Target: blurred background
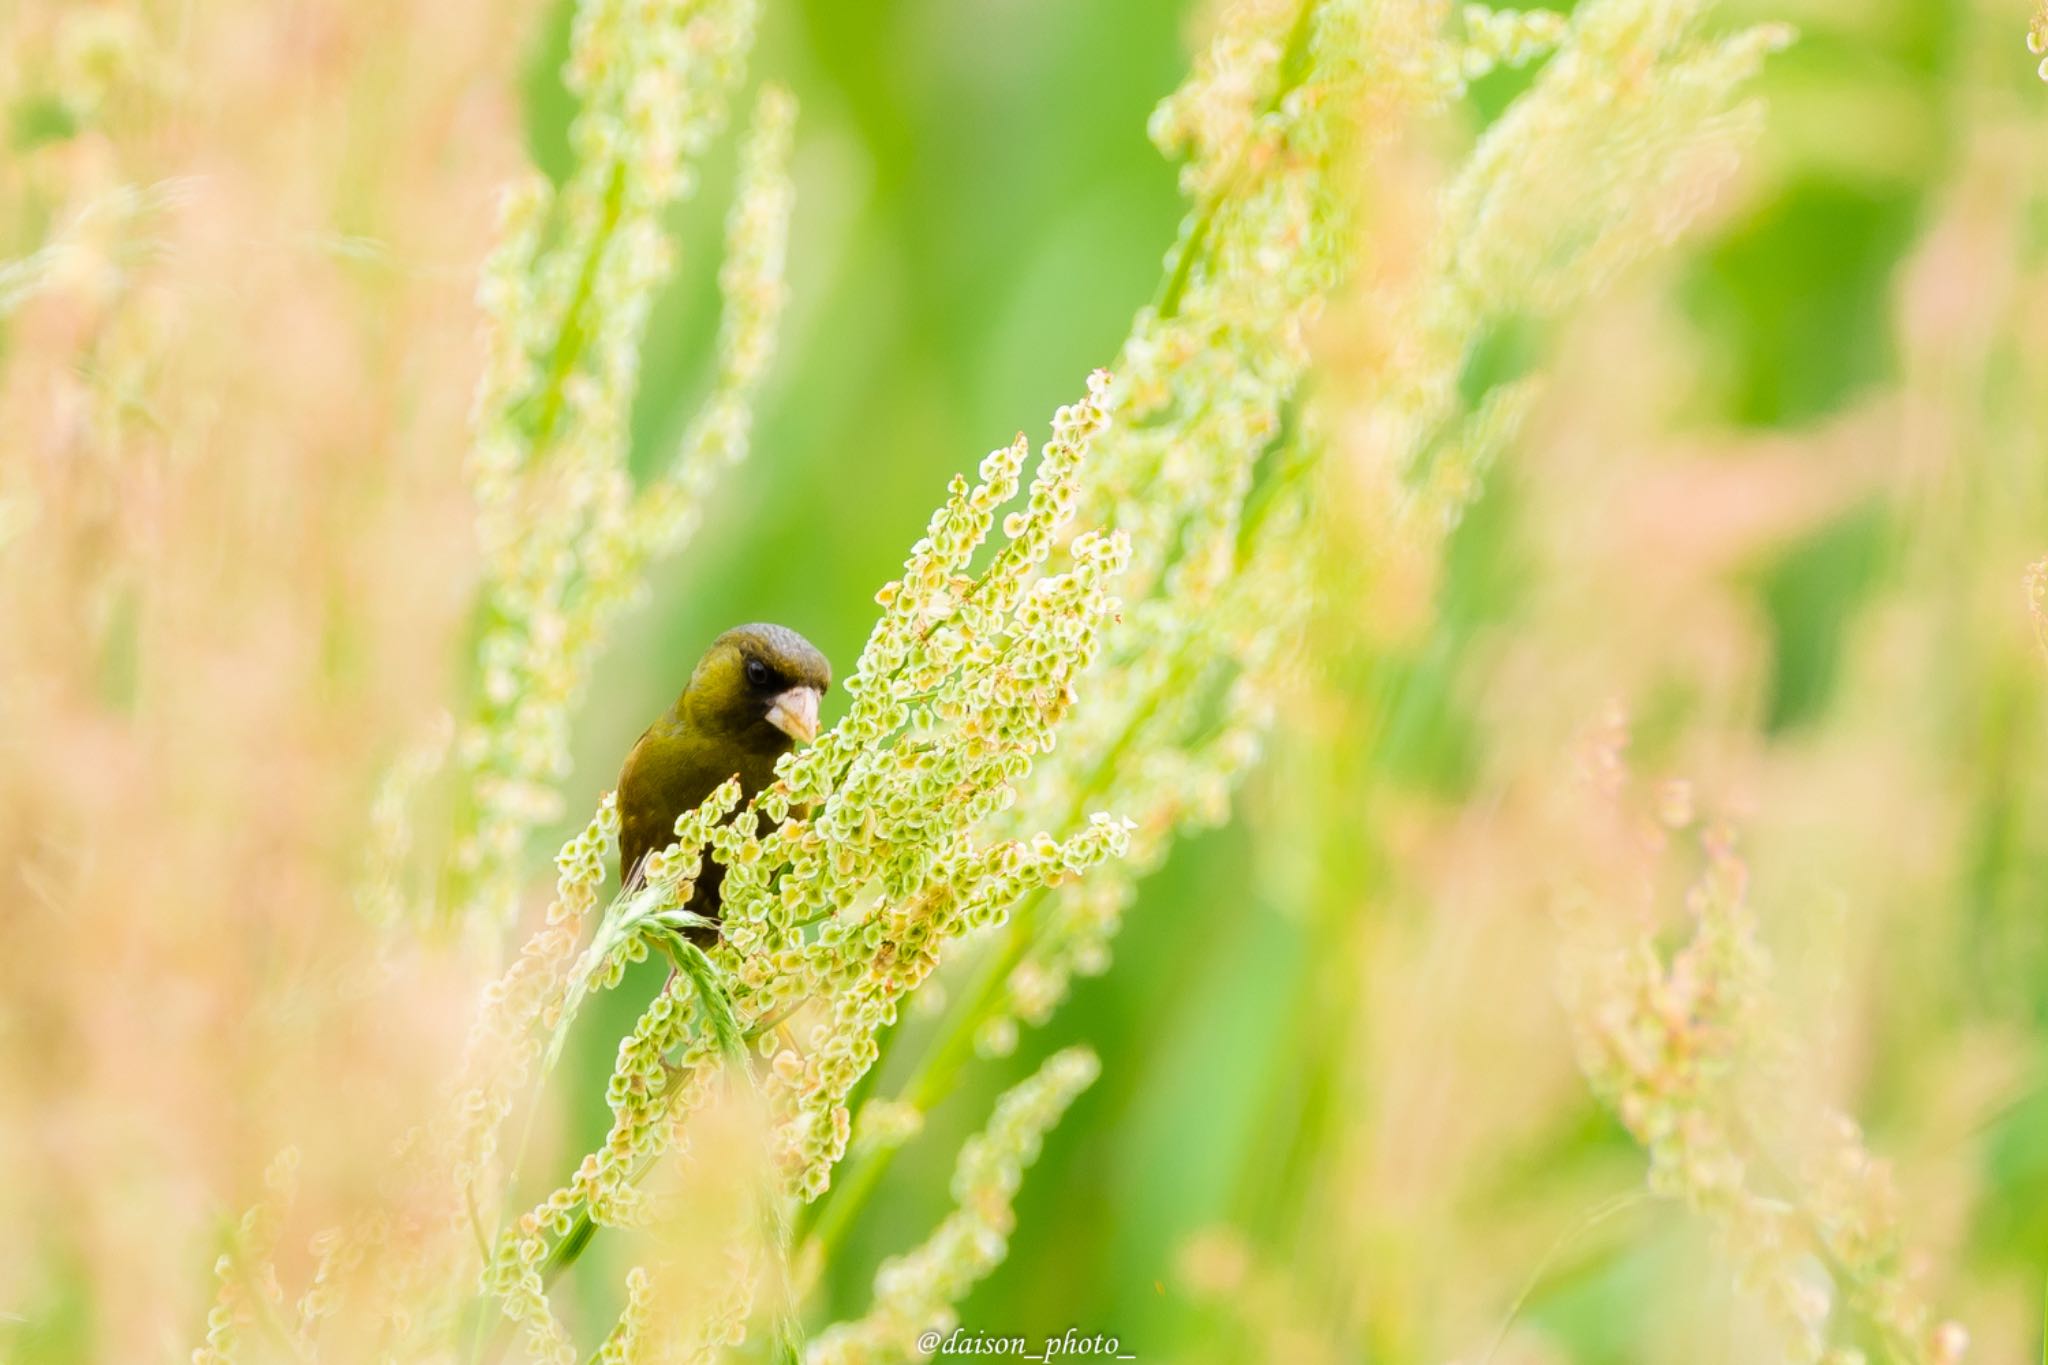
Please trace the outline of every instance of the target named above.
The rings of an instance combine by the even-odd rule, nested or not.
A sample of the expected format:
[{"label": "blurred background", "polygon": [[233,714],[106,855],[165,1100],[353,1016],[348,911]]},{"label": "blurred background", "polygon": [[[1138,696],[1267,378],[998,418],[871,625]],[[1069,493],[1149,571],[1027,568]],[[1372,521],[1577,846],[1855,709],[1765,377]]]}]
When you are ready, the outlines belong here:
[{"label": "blurred background", "polygon": [[[2027,50],[2025,0],[1741,0],[1726,20],[1789,19],[1802,36],[1766,68],[1764,139],[1698,230],[1564,326],[1502,337],[1475,366],[1555,372],[1537,416],[1422,582],[1331,581],[1298,695],[1231,826],[1184,844],[1128,917],[1113,964],[1011,1058],[981,1063],[888,1174],[824,1291],[832,1313],[859,1312],[876,1262],[917,1242],[945,1210],[952,1156],[998,1093],[1058,1046],[1086,1040],[1104,1063],[1025,1181],[1010,1257],[961,1309],[967,1325],[997,1333],[1112,1332],[1141,1359],[1743,1363],[1769,1357],[1708,1230],[1676,1204],[1614,1202],[1642,1185],[1643,1153],[1579,1078],[1557,985],[1558,805],[1577,736],[1616,702],[1634,718],[1633,766],[1737,825],[1809,1091],[1857,1117],[1897,1180],[1899,1222],[1931,1298],[1971,1329],[1973,1360],[2024,1361],[2040,1353],[2048,1205],[2048,667],[2022,585],[2048,540],[2048,93]],[[297,3],[172,14],[31,3],[11,18],[0,258],[26,258],[65,214],[123,184],[180,183],[93,220],[91,264],[0,324],[2,460],[59,464],[36,515],[65,531],[64,573],[8,590],[4,839],[20,875],[0,908],[1,1171],[48,1174],[0,1191],[0,1357],[144,1360],[189,1337],[208,1297],[208,1246],[278,1144],[342,1153],[409,1113],[460,1044],[470,998],[411,990],[412,1006],[350,1031],[288,989],[368,954],[334,877],[379,769],[449,696],[471,563],[459,456],[475,352],[469,298],[497,184],[526,156],[559,174],[572,107],[558,79],[570,8]],[[1076,395],[1153,292],[1183,207],[1145,118],[1184,75],[1198,18],[1183,0],[771,2],[754,67],[800,99],[789,312],[751,456],[604,661],[579,726],[568,806],[578,824],[712,634],[740,620],[787,621],[845,668],[947,479]],[[633,438],[643,468],[672,445],[706,381],[730,138],[682,215],[683,269],[653,313]],[[653,976],[601,1000],[573,1035],[569,1148],[603,1137],[602,1080]],[[1527,79],[1506,71],[1477,83],[1441,143],[1453,156]],[[378,1077],[344,1118],[301,1072]],[[599,1244],[579,1271],[597,1296],[624,1271]],[[1326,507],[1335,545],[1373,527]]]}]

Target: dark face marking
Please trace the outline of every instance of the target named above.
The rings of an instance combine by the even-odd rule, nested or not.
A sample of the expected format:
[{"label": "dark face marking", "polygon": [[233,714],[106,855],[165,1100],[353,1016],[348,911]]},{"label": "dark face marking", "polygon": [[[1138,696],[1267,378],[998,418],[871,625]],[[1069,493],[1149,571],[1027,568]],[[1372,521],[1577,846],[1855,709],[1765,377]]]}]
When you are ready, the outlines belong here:
[{"label": "dark face marking", "polygon": [[[830,687],[830,668],[821,653],[798,633],[777,625],[757,624],[728,630],[715,641],[692,677],[684,708],[700,726],[772,748],[787,747],[790,702],[783,700],[796,689],[809,689],[821,695]],[[813,702],[799,708],[815,723],[817,705]]]}]

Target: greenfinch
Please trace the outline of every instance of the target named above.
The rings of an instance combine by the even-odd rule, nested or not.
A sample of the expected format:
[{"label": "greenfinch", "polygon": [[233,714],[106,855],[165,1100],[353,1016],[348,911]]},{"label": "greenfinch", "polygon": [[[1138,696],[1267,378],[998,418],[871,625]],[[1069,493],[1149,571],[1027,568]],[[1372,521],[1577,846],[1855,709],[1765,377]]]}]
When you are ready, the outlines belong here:
[{"label": "greenfinch", "polygon": [[[727,631],[711,643],[673,705],[641,735],[626,758],[617,782],[621,880],[629,888],[638,884],[647,856],[674,843],[674,821],[730,778],[738,778],[744,799],[751,799],[772,780],[775,763],[797,743],[816,738],[820,701],[830,685],[830,666],[821,652],[795,631],[775,624],[747,624]],[[707,918],[717,919],[722,868],[707,859],[688,909]]]}]

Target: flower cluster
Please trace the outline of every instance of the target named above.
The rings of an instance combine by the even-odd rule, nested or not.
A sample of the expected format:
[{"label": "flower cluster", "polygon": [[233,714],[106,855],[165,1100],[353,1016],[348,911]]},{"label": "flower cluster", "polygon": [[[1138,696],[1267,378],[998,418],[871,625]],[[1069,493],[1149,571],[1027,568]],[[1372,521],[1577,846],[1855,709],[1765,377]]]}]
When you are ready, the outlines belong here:
[{"label": "flower cluster", "polygon": [[1467,86],[1504,66],[1516,68],[1525,66],[1554,49],[1565,37],[1569,21],[1560,13],[1543,9],[1501,10],[1477,4],[1462,7],[1461,17],[1466,34],[1464,46],[1447,54],[1454,60],[1441,79],[1454,93],[1462,93]]},{"label": "flower cluster", "polygon": [[474,404],[475,441],[470,466],[487,574],[480,606],[477,701],[455,737],[465,824],[453,853],[452,915],[480,908],[495,927],[515,911],[522,856],[531,830],[559,814],[558,783],[567,770],[568,725],[608,626],[641,589],[647,564],[688,537],[713,478],[746,452],[752,400],[766,368],[783,296],[782,270],[792,196],[787,169],[795,107],[785,91],[763,91],[745,144],[719,281],[725,312],[713,385],[678,449],[644,489],[637,487],[627,465],[628,426],[647,311],[672,262],[663,215],[693,184],[695,163],[724,123],[726,105],[742,73],[756,18],[753,0],[701,4],[588,0],[578,7],[566,79],[583,108],[571,131],[576,169],[558,192],[537,176],[507,193],[499,248],[485,267],[479,298],[487,319],[487,359]]},{"label": "flower cluster", "polygon": [[949,1331],[959,1324],[952,1307],[1003,1259],[1015,1220],[1013,1202],[1024,1171],[1037,1158],[1043,1137],[1098,1074],[1100,1066],[1093,1052],[1077,1046],[1054,1054],[1030,1077],[1002,1095],[985,1130],[962,1146],[950,1187],[957,1206],[919,1248],[883,1262],[874,1279],[874,1303],[861,1318],[835,1325],[813,1342],[807,1358],[814,1365],[858,1365],[862,1362],[904,1358],[922,1333]]},{"label": "flower cluster", "polygon": [[1067,540],[1057,573],[1048,561],[1071,518],[1083,460],[1104,424],[1108,375],[1097,374],[1087,399],[1058,413],[1023,509],[1002,519],[1003,543],[980,575],[966,570],[1018,487],[1027,450],[1021,440],[985,459],[978,484],[958,479],[898,578],[877,595],[884,609],[845,688],[854,701],[844,721],[791,761],[747,817],[712,831],[710,843],[723,864],[724,939],[711,956],[730,973],[734,1007],[747,1022],[815,1001],[801,1049],[775,1048],[764,1085],[783,1117],[784,1158],[795,1190],[810,1196],[822,1190],[848,1139],[845,1097],[876,1056],[876,1034],[894,1019],[898,1003],[936,968],[942,948],[971,929],[997,924],[1020,896],[1065,880],[1120,852],[1129,834],[1122,822],[1094,811],[1020,838],[989,838],[981,823],[1009,804],[1052,742],[1115,601],[1108,586],[1129,555],[1124,536],[1082,533]]},{"label": "flower cluster", "polygon": [[[1600,910],[1578,905],[1570,916],[1582,937],[1566,983],[1581,1065],[1593,1089],[1649,1154],[1649,1191],[1683,1202],[1710,1219],[1779,1328],[1788,1359],[1819,1365],[1855,1365],[1863,1356],[1835,1341],[1833,1290],[1876,1330],[1891,1359],[1913,1365],[1958,1365],[1968,1340],[1959,1324],[1935,1320],[1906,1266],[1889,1172],[1868,1150],[1852,1121],[1831,1111],[1803,1112],[1791,1101],[1790,1040],[1771,1010],[1771,960],[1748,897],[1748,873],[1727,830],[1709,827],[1700,837],[1705,867],[1684,898],[1688,937],[1672,952],[1659,948],[1661,924],[1633,916],[1619,935],[1602,927]],[[1628,777],[1620,754],[1627,732],[1618,718],[1598,727],[1588,767],[1610,798],[1622,795]],[[1692,819],[1689,801],[1666,800],[1636,841],[1651,852]],[[1809,1268],[1817,1256],[1830,1278],[1816,1281]]]}]

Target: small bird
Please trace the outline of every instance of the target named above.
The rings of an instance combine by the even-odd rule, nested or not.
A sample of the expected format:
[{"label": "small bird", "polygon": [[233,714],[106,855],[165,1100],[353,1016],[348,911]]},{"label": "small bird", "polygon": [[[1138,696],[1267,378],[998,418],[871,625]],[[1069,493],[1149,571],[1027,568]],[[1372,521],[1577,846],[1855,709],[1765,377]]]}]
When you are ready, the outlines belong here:
[{"label": "small bird", "polygon": [[[820,700],[830,685],[830,666],[822,653],[795,631],[775,624],[748,624],[727,631],[712,642],[672,707],[643,733],[626,758],[617,783],[622,881],[628,888],[638,884],[646,857],[674,842],[674,822],[729,778],[737,777],[748,800],[770,783],[776,761],[799,741],[810,742],[817,735]],[[707,918],[718,918],[722,867],[707,859],[688,909]]]}]

